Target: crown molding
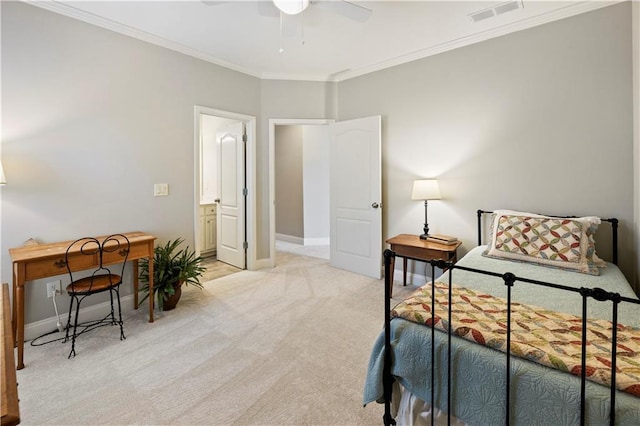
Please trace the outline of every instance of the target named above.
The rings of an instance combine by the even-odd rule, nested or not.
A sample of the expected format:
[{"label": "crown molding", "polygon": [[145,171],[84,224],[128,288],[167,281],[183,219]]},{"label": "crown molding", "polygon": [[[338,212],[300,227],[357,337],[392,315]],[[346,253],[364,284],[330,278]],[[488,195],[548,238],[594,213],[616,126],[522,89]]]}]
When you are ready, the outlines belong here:
[{"label": "crown molding", "polygon": [[299,81],[326,82],[331,82],[330,77],[326,75],[303,75],[280,73],[264,73],[260,75],[260,79],[267,80],[276,80]]},{"label": "crown molding", "polygon": [[233,63],[227,62],[206,53],[163,38],[117,22],[83,11],[66,4],[60,3],[54,0],[40,0],[36,1],[22,0],[31,5],[35,6],[106,29],[162,47],[226,68],[258,78],[262,78],[260,74]]},{"label": "crown molding", "polygon": [[338,82],[395,66],[421,59],[469,45],[548,23],[613,5],[625,0],[586,1],[571,3],[562,8],[536,16],[527,18],[488,30],[463,37],[394,58],[354,70],[338,73],[331,76],[330,81]]},{"label": "crown molding", "polygon": [[364,67],[336,72],[329,75],[308,75],[280,73],[257,72],[223,60],[206,53],[120,23],[77,9],[72,6],[52,0],[40,0],[36,1],[22,0],[32,5],[128,36],[190,56],[216,65],[261,79],[270,80],[285,80],[331,82],[339,82],[395,66],[410,62],[514,32],[530,28],[598,9],[618,3],[625,0],[585,1],[569,3],[563,8],[525,19],[436,45]]}]

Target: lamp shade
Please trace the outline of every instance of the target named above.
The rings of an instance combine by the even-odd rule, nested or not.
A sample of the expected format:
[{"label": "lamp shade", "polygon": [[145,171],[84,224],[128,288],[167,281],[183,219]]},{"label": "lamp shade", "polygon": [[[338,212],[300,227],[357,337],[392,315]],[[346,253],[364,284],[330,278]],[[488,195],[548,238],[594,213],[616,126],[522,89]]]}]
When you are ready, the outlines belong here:
[{"label": "lamp shade", "polygon": [[293,15],[300,13],[306,9],[309,5],[309,0],[272,0],[274,5],[282,12],[286,14]]},{"label": "lamp shade", "polygon": [[6,179],[3,168],[1,162],[0,163],[0,185],[6,185]]},{"label": "lamp shade", "polygon": [[413,200],[436,200],[441,199],[441,197],[437,179],[427,179],[423,180],[415,180],[413,183],[413,188],[411,198]]}]

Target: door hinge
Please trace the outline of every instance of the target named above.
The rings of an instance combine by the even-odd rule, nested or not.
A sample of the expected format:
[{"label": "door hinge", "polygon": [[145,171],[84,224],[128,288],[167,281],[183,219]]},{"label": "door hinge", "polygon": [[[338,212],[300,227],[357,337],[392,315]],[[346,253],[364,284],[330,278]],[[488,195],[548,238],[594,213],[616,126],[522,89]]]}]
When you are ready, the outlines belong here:
[{"label": "door hinge", "polygon": [[242,141],[246,143],[248,139],[247,136],[246,132],[245,134],[242,135]]},{"label": "door hinge", "polygon": [[245,241],[243,243],[243,249],[246,250],[248,249],[248,243],[249,242]]},{"label": "door hinge", "polygon": [[242,192],[244,197],[248,196],[248,190],[247,188],[243,188]]}]

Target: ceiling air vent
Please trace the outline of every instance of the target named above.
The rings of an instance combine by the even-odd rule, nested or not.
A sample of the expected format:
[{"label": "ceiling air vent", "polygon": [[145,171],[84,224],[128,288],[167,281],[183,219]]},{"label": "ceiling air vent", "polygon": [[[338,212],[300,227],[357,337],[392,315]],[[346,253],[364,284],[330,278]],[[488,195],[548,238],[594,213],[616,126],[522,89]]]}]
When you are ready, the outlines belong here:
[{"label": "ceiling air vent", "polygon": [[504,2],[497,4],[492,7],[480,10],[469,14],[469,16],[474,23],[518,9],[523,8],[523,2],[520,0],[510,1]]}]

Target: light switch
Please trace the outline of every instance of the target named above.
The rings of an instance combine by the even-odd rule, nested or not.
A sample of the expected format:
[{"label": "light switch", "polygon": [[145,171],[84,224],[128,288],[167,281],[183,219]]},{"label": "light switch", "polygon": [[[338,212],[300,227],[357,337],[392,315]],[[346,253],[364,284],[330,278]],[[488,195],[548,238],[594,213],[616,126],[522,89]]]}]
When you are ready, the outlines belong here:
[{"label": "light switch", "polygon": [[158,184],[154,184],[154,196],[168,196],[169,194],[169,188],[168,184],[164,183],[160,183]]}]

